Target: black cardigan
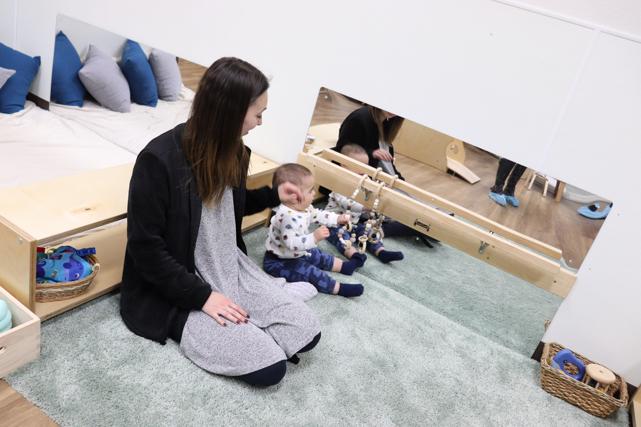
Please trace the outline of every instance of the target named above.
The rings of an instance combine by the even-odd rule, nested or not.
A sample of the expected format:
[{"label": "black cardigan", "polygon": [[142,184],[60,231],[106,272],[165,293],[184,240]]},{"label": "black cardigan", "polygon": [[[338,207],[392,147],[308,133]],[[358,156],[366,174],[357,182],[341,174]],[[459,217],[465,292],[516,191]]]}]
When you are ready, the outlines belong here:
[{"label": "black cardigan", "polygon": [[[373,151],[380,148],[379,143],[379,132],[376,123],[367,106],[365,106],[355,110],[347,116],[341,125],[339,132],[339,136],[335,150],[340,152],[341,148],[347,144],[357,144],[364,148],[367,153],[369,160],[369,165],[374,168],[378,167],[379,160],[373,157]],[[393,164],[395,173],[402,179],[404,179],[394,165]],[[394,156],[394,148],[390,145],[389,150],[391,155]],[[385,129],[391,122],[387,120],[384,124]],[[400,120],[400,117],[389,119],[392,120]]]},{"label": "black cardigan", "polygon": [[[201,309],[211,293],[211,287],[195,274],[194,252],[200,222],[202,203],[196,191],[196,186],[191,169],[182,150],[181,143],[184,123],[151,141],[139,154],[134,167],[129,189],[127,228],[128,237],[121,288],[120,311],[124,322],[131,331],[139,335],[164,344],[168,335],[169,323],[178,315]],[[246,170],[239,188],[233,188],[233,193],[237,246],[246,254],[246,248],[242,239],[241,224],[243,216],[255,213],[279,203],[277,193],[268,187],[252,190],[245,190]]]}]

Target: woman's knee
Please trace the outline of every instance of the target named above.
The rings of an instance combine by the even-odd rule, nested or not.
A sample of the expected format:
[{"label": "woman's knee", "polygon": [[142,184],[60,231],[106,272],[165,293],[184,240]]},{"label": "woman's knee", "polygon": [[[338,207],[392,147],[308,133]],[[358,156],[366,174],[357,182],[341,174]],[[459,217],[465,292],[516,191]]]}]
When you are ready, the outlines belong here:
[{"label": "woman's knee", "polygon": [[247,374],[237,377],[252,386],[263,387],[269,387],[278,384],[284,377],[286,373],[286,362],[284,359],[269,366]]}]

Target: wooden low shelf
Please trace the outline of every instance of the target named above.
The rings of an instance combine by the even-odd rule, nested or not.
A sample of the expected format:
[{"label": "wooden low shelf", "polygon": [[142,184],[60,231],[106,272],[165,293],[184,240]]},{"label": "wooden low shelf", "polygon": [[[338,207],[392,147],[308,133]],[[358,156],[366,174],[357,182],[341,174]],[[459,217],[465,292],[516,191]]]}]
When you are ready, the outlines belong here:
[{"label": "wooden low shelf", "polygon": [[[128,190],[133,164],[119,166],[88,172],[75,176],[63,177],[40,183],[0,190],[0,284],[18,300],[43,320],[52,317],[117,288],[121,280],[126,242],[126,219]],[[35,301],[36,267],[36,247],[58,246],[68,244],[78,248],[95,246],[101,269],[86,293],[67,300],[42,303]],[[271,184],[272,175],[278,164],[252,152],[247,187],[254,188]],[[243,230],[265,223],[270,211],[266,210],[243,219]]]},{"label": "wooden low shelf", "polygon": [[[133,164],[127,164],[84,173],[80,175],[61,177],[49,181],[0,190],[0,284],[32,311],[42,319],[61,313],[113,288],[120,282],[125,246],[126,233],[124,225],[110,227],[98,232],[86,232],[122,220],[126,217],[128,189]],[[79,247],[96,246],[99,261],[104,269],[99,272],[89,292],[74,298],[58,302],[36,303],[35,296],[36,272],[36,247],[58,246],[63,242]],[[83,237],[73,238],[81,233]]]}]

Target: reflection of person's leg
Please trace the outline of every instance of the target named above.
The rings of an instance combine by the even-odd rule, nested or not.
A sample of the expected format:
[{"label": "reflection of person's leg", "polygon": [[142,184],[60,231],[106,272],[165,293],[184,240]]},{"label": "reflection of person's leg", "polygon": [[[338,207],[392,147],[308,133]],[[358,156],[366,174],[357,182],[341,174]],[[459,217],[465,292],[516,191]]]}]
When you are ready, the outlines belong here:
[{"label": "reflection of person's leg", "polygon": [[500,194],[504,192],[505,183],[509,176],[513,168],[516,164],[508,159],[504,158],[500,158],[495,180],[495,185],[491,189],[492,192]]},{"label": "reflection of person's leg", "polygon": [[513,168],[515,163],[505,158],[500,158],[498,166],[494,186],[492,186],[488,195],[493,201],[502,206],[506,206],[507,203],[504,194],[504,189],[505,183]]},{"label": "reflection of person's leg", "polygon": [[519,164],[515,164],[515,165],[504,189],[504,194],[513,196],[515,191],[516,186],[526,169],[527,168]]},{"label": "reflection of person's leg", "polygon": [[506,202],[510,204],[515,207],[518,207],[520,204],[519,200],[515,196],[515,192],[516,186],[526,169],[527,168],[519,164],[515,164],[515,165],[505,187],[504,192]]}]

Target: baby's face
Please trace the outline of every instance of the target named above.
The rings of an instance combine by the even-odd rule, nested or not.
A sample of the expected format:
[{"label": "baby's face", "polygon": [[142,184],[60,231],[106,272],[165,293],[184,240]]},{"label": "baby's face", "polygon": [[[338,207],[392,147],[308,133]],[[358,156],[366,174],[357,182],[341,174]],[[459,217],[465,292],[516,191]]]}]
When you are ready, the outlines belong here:
[{"label": "baby's face", "polygon": [[302,211],[306,209],[310,206],[314,198],[316,192],[315,189],[315,181],[313,176],[306,176],[302,181],[302,185],[299,187],[302,194],[302,198],[301,202],[294,206],[295,209]]}]

